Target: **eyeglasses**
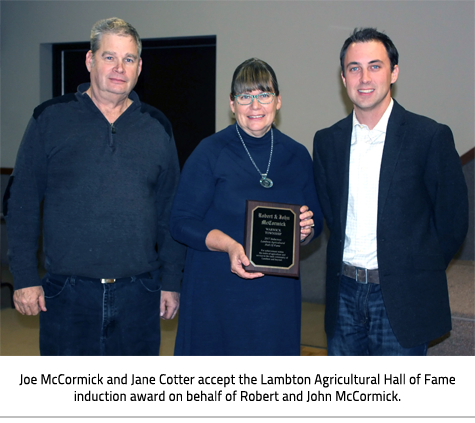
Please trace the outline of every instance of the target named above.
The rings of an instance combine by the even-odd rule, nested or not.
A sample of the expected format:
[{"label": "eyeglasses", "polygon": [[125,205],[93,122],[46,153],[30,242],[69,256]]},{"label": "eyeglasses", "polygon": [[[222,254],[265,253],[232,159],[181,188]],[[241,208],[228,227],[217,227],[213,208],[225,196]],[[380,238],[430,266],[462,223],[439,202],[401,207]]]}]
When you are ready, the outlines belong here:
[{"label": "eyeglasses", "polygon": [[234,96],[237,101],[240,105],[250,105],[255,97],[259,103],[264,104],[268,104],[272,102],[274,98],[275,94],[275,93],[264,92],[259,94],[254,95],[248,94],[244,94],[236,95]]}]

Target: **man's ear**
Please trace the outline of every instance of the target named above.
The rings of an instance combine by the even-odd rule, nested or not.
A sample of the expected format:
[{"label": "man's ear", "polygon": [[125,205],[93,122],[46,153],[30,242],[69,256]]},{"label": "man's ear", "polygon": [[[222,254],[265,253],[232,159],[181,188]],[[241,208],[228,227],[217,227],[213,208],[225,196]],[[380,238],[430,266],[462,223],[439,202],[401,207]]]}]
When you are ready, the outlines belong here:
[{"label": "man's ear", "polygon": [[397,81],[399,73],[399,69],[398,65],[395,65],[393,70],[391,74],[391,84],[393,84]]},{"label": "man's ear", "polygon": [[85,63],[88,70],[90,73],[92,66],[93,68],[94,59],[93,54],[91,50],[89,50],[86,55],[86,58]]},{"label": "man's ear", "polygon": [[341,74],[342,81],[346,89],[346,78],[344,76],[342,71]]}]

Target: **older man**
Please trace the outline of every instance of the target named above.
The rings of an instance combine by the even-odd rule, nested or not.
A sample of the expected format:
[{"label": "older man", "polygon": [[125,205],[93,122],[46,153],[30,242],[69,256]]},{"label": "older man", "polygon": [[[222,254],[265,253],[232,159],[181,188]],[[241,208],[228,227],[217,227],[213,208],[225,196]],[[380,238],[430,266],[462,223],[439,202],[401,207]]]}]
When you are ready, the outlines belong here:
[{"label": "older man", "polygon": [[[179,166],[171,125],[160,111],[141,102],[133,90],[142,69],[140,36],[131,25],[116,17],[98,21],[91,30],[91,49],[86,56],[86,65],[90,73],[90,84],[80,84],[77,92],[47,101],[36,108],[27,128],[18,153],[16,164],[4,197],[4,213],[7,224],[10,266],[15,280],[14,302],[17,309],[21,314],[32,315],[40,314],[40,351],[42,355],[158,355],[160,343],[160,317],[167,319],[173,318],[179,306],[179,289],[185,249],[169,235],[168,224],[171,205],[179,177]],[[42,218],[46,275],[41,282],[38,274],[36,256]]]}]

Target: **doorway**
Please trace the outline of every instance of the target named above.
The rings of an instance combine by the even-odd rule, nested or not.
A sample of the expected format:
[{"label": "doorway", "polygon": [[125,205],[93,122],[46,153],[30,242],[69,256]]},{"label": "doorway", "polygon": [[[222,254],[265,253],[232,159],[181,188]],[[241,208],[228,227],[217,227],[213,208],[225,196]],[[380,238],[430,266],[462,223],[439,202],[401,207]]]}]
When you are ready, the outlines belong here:
[{"label": "doorway", "polygon": [[[135,88],[140,100],[161,110],[172,123],[181,168],[191,153],[201,140],[215,132],[216,86],[216,36],[198,36],[196,37],[179,37],[142,40],[142,55],[143,65],[141,74]],[[90,80],[85,63],[85,57],[90,48],[89,42],[53,44],[53,97],[76,92],[79,84]]]}]

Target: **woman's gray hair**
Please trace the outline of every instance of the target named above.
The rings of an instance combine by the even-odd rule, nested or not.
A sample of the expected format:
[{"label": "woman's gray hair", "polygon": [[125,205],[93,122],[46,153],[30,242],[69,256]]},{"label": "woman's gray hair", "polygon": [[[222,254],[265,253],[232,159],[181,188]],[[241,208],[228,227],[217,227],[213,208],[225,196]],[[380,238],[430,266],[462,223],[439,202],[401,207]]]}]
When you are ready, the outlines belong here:
[{"label": "woman's gray hair", "polygon": [[132,36],[136,43],[139,57],[141,56],[142,46],[141,40],[139,35],[135,28],[130,24],[121,19],[116,17],[102,19],[94,24],[91,31],[90,42],[90,48],[94,57],[95,52],[99,50],[100,46],[100,42],[104,34],[114,34],[128,36]]}]

